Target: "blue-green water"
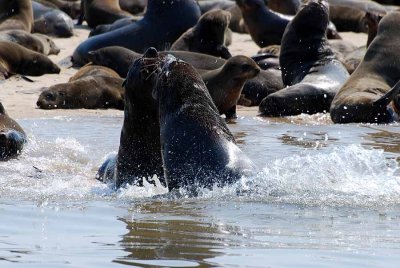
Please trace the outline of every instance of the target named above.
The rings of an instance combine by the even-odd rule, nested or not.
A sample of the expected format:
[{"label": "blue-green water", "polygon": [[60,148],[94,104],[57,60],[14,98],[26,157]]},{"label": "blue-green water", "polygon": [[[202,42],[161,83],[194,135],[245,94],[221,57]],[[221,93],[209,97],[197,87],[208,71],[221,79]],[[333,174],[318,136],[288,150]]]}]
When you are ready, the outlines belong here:
[{"label": "blue-green water", "polygon": [[[96,117],[19,120],[29,136],[29,142],[18,159],[0,164],[0,267],[124,267],[330,267],[398,267],[400,260],[400,125],[332,125],[324,114],[279,120],[244,117],[229,125],[237,138],[240,147],[260,168],[258,175],[252,178],[245,178],[236,185],[210,191],[204,190],[198,198],[164,199],[154,196],[166,190],[149,184],[142,188],[130,187],[116,191],[94,180],[96,170],[108,153],[117,151],[122,117]],[[243,194],[237,196],[238,187]]]}]

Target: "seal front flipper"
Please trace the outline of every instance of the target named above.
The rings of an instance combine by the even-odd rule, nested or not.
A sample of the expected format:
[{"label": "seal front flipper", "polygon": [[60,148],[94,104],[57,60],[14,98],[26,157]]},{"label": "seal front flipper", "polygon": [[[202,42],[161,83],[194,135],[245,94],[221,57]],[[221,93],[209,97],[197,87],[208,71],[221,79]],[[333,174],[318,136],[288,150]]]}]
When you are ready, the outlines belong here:
[{"label": "seal front flipper", "polygon": [[400,93],[400,79],[392,88],[391,90],[377,100],[373,102],[373,105],[376,106],[388,106]]},{"label": "seal front flipper", "polygon": [[[373,105],[379,107],[387,107],[386,109],[392,117],[393,121],[399,121],[400,111],[400,79],[394,86],[391,90],[377,100],[373,102]],[[394,104],[390,108],[390,103]]]}]

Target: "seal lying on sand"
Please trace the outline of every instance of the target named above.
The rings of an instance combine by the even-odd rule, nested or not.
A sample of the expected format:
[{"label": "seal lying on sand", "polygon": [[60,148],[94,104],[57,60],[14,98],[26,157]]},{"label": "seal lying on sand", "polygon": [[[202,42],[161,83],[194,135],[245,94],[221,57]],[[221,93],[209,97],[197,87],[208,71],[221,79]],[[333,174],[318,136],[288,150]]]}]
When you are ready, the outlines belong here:
[{"label": "seal lying on sand", "polygon": [[57,84],[43,90],[38,99],[37,106],[42,109],[102,109],[113,108],[123,110],[124,108],[124,91],[122,87],[123,79],[111,69],[101,66],[88,65],[84,67],[73,76],[68,83]]},{"label": "seal lying on sand", "polygon": [[83,65],[88,62],[88,53],[103,47],[112,46],[122,46],[137,52],[141,53],[149,47],[153,46],[160,49],[165,49],[167,45],[173,43],[183,33],[188,29],[196,24],[200,16],[200,10],[195,0],[167,0],[163,1],[155,0],[149,0],[146,12],[143,18],[137,22],[132,24],[88,39],[79,45],[74,52],[72,58],[74,65],[79,66]]},{"label": "seal lying on sand", "polygon": [[55,54],[56,55],[61,51],[52,40],[48,36],[40,34],[31,34],[25,31],[19,30],[7,30],[0,32],[0,41],[8,41],[16,43],[28,49],[38,52],[42,54],[49,55]]},{"label": "seal lying on sand", "polygon": [[197,24],[185,32],[178,40],[174,42],[170,49],[173,51],[189,51],[207,54],[226,59],[228,59],[232,56],[227,47],[225,47],[225,34],[227,30],[231,16],[229,12],[221,10],[211,10],[201,16]]},{"label": "seal lying on sand", "polygon": [[96,178],[104,182],[112,182],[118,187],[126,183],[136,184],[140,185],[143,177],[148,178],[156,175],[161,179],[163,175],[163,171],[161,155],[160,134],[156,102],[152,97],[152,91],[157,82],[157,73],[161,59],[156,50],[150,47],[144,55],[133,63],[125,81],[125,98],[124,121],[121,133],[119,150],[117,156],[113,156],[106,160],[97,173]]},{"label": "seal lying on sand", "polygon": [[32,2],[34,15],[34,21],[33,32],[38,33],[60,37],[71,37],[73,34],[74,25],[72,19],[67,14],[60,10],[47,7],[39,3]]},{"label": "seal lying on sand", "polygon": [[0,103],[0,160],[7,160],[20,154],[26,141],[26,134],[18,123],[8,116],[1,102]]},{"label": "seal lying on sand", "polygon": [[400,12],[392,12],[383,17],[378,27],[378,31],[377,35],[370,45],[363,60],[348,80],[338,92],[333,101],[330,110],[332,120],[336,123],[353,123],[363,122],[370,123],[388,123],[398,119],[400,105],[399,101],[400,87],[399,83],[400,77],[400,52],[397,45],[400,41]]},{"label": "seal lying on sand", "polygon": [[254,165],[235,144],[235,140],[218,111],[209,94],[205,85],[200,76],[192,66],[170,55],[164,60],[162,71],[159,76],[157,86],[152,94],[157,101],[159,109],[160,134],[164,172],[169,190],[187,188],[195,195],[200,188],[210,188],[215,185],[222,186],[236,182],[244,175],[250,174],[254,169]]},{"label": "seal lying on sand", "polygon": [[310,0],[307,5],[303,6],[288,26],[285,32],[282,42],[280,56],[280,64],[282,68],[282,76],[284,84],[289,87],[283,89],[266,97],[260,104],[259,109],[260,115],[267,116],[281,116],[296,115],[302,113],[306,113],[310,114],[329,111],[330,105],[336,93],[346,80],[349,75],[342,63],[337,60],[335,55],[327,43],[326,32],[327,26],[329,22],[328,14],[328,4],[322,0]]},{"label": "seal lying on sand", "polygon": [[7,30],[22,30],[27,32],[31,32],[32,27],[33,23],[33,17],[32,4],[30,0],[2,0],[0,3],[0,31]]},{"label": "seal lying on sand", "polygon": [[60,68],[55,64],[46,56],[44,55],[25,48],[17,44],[11,42],[5,41],[0,41],[0,80],[4,79],[16,74],[26,75],[33,76],[40,76],[44,74],[57,74],[60,72]]}]

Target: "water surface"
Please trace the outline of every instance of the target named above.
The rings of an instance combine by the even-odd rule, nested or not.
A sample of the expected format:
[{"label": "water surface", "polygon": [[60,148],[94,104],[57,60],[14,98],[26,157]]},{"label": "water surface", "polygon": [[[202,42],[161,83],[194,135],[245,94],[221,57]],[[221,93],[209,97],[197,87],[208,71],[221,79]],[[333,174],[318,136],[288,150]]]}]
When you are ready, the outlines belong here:
[{"label": "water surface", "polygon": [[327,115],[302,116],[285,119],[240,118],[230,126],[240,146],[257,165],[260,171],[253,178],[244,178],[236,184],[228,187],[202,191],[198,198],[166,199],[158,196],[167,190],[147,183],[144,188],[131,186],[117,191],[93,179],[97,169],[107,155],[117,151],[123,117],[65,117],[19,121],[29,135],[29,142],[18,159],[0,164],[0,267],[15,266],[26,267],[222,267],[398,267],[400,260],[400,125],[332,125]]}]

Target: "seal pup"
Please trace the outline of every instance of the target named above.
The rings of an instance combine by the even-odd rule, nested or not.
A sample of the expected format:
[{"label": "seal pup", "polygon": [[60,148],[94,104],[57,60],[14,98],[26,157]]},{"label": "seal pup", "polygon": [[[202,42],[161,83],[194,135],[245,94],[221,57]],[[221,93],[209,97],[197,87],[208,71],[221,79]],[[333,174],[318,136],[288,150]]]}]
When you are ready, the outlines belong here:
[{"label": "seal pup", "polygon": [[31,32],[32,27],[33,23],[33,16],[32,5],[30,0],[2,0],[0,3],[1,4],[0,11],[0,31],[7,30],[22,30],[27,32]]},{"label": "seal pup", "polygon": [[233,57],[226,46],[225,48],[225,34],[227,30],[231,16],[229,12],[222,10],[211,10],[201,16],[197,24],[182,34],[180,38],[173,43],[170,50],[175,51],[189,51],[207,54],[226,59]]},{"label": "seal pup", "polygon": [[282,68],[282,75],[283,83],[288,87],[278,91],[268,96],[260,103],[259,108],[260,115],[265,116],[286,116],[304,113],[312,114],[320,112],[325,112],[329,111],[331,102],[337,92],[349,76],[348,72],[342,64],[337,58],[327,42],[326,31],[329,20],[329,8],[327,2],[322,0],[311,0],[299,10],[297,14],[288,26],[283,37],[280,54],[280,64]]},{"label": "seal pup", "polygon": [[45,35],[39,34],[31,34],[25,31],[21,30],[6,30],[4,31],[0,31],[0,41],[9,41],[20,45],[28,49],[47,55],[56,55],[61,51],[57,46],[50,38]]},{"label": "seal pup", "polygon": [[102,24],[97,26],[89,33],[89,37],[95,36],[101,34],[115,30],[120,28],[134,23],[138,21],[140,18],[133,17],[131,18],[123,18],[115,21],[111,24]]},{"label": "seal pup", "polygon": [[330,110],[331,119],[335,123],[388,123],[397,120],[399,114],[398,110],[399,104],[400,84],[399,86],[400,74],[400,53],[396,45],[400,42],[400,12],[391,12],[383,17],[378,26],[378,30],[377,35],[368,48],[364,58],[360,64],[347,81],[340,89],[333,101]]},{"label": "seal pup", "polygon": [[32,51],[12,42],[4,41],[0,41],[0,80],[8,78],[11,76],[16,74],[32,76],[40,76],[44,74],[57,74],[60,72],[60,68],[55,64],[46,56],[42,54]]},{"label": "seal pup", "polygon": [[90,27],[93,28],[98,25],[105,24],[110,24],[119,19],[132,17],[132,14],[121,9],[119,2],[119,0],[82,0],[82,9],[84,13],[84,17]]},{"label": "seal pup", "polygon": [[18,123],[8,116],[1,102],[0,103],[0,160],[3,161],[15,157],[20,154],[27,139],[24,131]]},{"label": "seal pup", "polygon": [[149,0],[146,11],[142,19],[130,25],[99,35],[89,38],[78,46],[73,53],[72,60],[75,66],[81,66],[88,62],[88,53],[103,47],[112,46],[121,46],[142,54],[148,47],[152,46],[158,49],[165,49],[168,45],[173,43],[177,39],[187,30],[196,24],[200,16],[200,10],[195,0],[167,0],[163,1],[155,0]]},{"label": "seal pup", "polygon": [[70,37],[74,34],[73,30],[74,28],[74,24],[71,18],[67,14],[60,10],[47,7],[39,3],[32,1],[33,11],[34,17],[33,32],[38,33],[60,37]]},{"label": "seal pup", "polygon": [[211,188],[215,185],[220,186],[235,183],[244,175],[248,175],[256,168],[240,149],[236,146],[234,138],[214,104],[201,77],[192,66],[170,55],[164,60],[161,73],[159,75],[157,85],[153,92],[153,96],[158,104],[160,128],[160,137],[165,178],[169,191],[185,188],[195,195],[198,193],[199,188]]},{"label": "seal pup", "polygon": [[42,109],[107,109],[111,108],[123,110],[124,108],[124,90],[122,87],[123,80],[117,73],[110,69],[102,66],[89,65],[81,68],[74,76],[70,78],[68,83],[63,83],[54,85],[48,88],[44,88],[37,101],[37,106]]},{"label": "seal pup", "polygon": [[157,76],[161,59],[156,49],[150,47],[142,57],[133,62],[126,79],[124,83],[125,93],[124,124],[121,131],[120,144],[117,156],[113,156],[106,160],[99,169],[96,178],[104,182],[113,182],[117,188],[127,183],[142,185],[142,177],[147,178],[157,175],[161,179],[163,176],[163,171],[161,155],[160,132],[156,102],[152,97],[152,92],[157,82]]},{"label": "seal pup", "polygon": [[227,61],[223,66],[215,70],[207,72],[202,75],[202,78],[205,83],[214,103],[217,107],[220,114],[225,114],[227,120],[236,118],[236,105],[241,95],[244,84],[249,79],[256,77],[261,70],[253,60],[245,56],[234,56]]}]

